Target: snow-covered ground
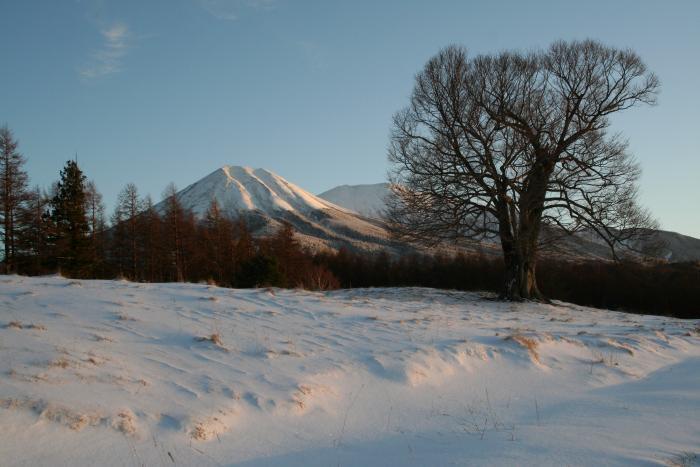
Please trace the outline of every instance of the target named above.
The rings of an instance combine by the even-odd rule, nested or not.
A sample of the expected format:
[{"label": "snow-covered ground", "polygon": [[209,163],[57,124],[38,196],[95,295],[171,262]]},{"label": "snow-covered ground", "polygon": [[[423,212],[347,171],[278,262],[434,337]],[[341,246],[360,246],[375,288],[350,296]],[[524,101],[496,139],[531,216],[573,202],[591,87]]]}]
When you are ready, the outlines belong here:
[{"label": "snow-covered ground", "polygon": [[156,284],[1,276],[0,281],[0,465],[236,465],[361,466],[412,465],[695,465],[700,454],[700,336],[697,321],[623,314],[568,305],[506,304],[478,294],[418,289],[367,289],[319,293],[283,290],[235,290],[192,284]]}]

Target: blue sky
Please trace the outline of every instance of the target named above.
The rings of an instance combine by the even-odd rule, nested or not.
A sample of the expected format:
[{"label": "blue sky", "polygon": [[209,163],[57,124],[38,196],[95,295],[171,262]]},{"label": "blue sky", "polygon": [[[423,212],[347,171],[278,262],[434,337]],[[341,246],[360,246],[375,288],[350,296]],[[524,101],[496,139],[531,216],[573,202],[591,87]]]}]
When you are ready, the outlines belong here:
[{"label": "blue sky", "polygon": [[0,0],[0,124],[7,123],[20,141],[32,182],[46,187],[56,178],[62,165],[77,152],[81,166],[102,192],[110,212],[117,193],[129,181],[158,200],[168,181],[182,188],[226,163],[267,168],[315,193],[342,184],[383,182],[387,168],[386,155],[391,115],[406,104],[416,71],[443,46],[456,42],[479,54],[506,49],[544,47],[556,39],[595,38],[614,46],[634,48],[663,81],[658,106],[634,109],[615,119],[613,130],[623,132],[642,165],[641,198],[667,229],[700,237],[700,95],[697,84],[700,73],[700,1],[410,1],[194,0]]}]

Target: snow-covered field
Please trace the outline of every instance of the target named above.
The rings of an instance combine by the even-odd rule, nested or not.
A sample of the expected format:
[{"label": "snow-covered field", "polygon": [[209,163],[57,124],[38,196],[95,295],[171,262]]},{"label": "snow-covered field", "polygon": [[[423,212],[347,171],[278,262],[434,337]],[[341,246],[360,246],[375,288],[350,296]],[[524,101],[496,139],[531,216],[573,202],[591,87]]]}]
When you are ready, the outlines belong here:
[{"label": "snow-covered field", "polygon": [[191,284],[144,284],[108,281],[78,281],[54,277],[29,278],[0,276],[0,465],[233,465],[364,466],[415,465],[697,465],[700,454],[700,338],[698,322],[609,312],[568,305],[506,304],[478,294],[416,289],[369,289],[319,293],[283,290],[235,290]]}]

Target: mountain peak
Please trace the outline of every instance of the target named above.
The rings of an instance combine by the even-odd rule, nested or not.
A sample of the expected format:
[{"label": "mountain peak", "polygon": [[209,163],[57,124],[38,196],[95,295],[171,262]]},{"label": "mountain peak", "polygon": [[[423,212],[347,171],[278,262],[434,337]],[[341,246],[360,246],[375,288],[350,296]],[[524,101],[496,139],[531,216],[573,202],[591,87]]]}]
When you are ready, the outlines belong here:
[{"label": "mountain peak", "polygon": [[178,198],[184,206],[190,209],[197,215],[203,215],[214,198],[218,201],[224,211],[232,215],[238,213],[246,211],[259,211],[266,214],[282,211],[297,211],[304,212],[334,208],[341,209],[331,203],[321,199],[267,169],[233,165],[224,165],[200,180],[187,187],[178,194]]},{"label": "mountain peak", "polygon": [[[366,219],[345,208],[316,196],[267,169],[233,165],[224,165],[176,194],[180,204],[200,218],[204,216],[212,202],[215,198],[223,213],[232,218],[242,217],[248,222],[254,234],[268,235],[283,222],[291,223],[304,244],[312,248],[338,248],[342,246],[368,250],[394,246],[389,239],[388,233],[381,222]],[[156,208],[165,209],[162,202]]]}]

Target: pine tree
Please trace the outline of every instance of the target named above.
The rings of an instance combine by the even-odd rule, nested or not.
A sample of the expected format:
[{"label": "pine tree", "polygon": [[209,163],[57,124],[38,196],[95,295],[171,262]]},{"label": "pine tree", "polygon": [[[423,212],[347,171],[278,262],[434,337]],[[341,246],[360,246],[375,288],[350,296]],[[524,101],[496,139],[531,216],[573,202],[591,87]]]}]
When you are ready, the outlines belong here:
[{"label": "pine tree", "polygon": [[0,130],[0,227],[2,234],[1,238],[4,246],[4,273],[16,272],[16,261],[18,237],[18,216],[23,204],[27,199],[27,174],[23,169],[26,160],[17,150],[18,144],[8,126],[3,126]]},{"label": "pine tree", "polygon": [[85,184],[86,178],[76,162],[68,160],[60,174],[60,179],[56,185],[55,194],[51,201],[51,208],[50,221],[52,222],[53,232],[52,238],[54,246],[54,253],[58,268],[69,276],[74,277],[88,277],[92,267],[90,229],[86,213],[86,193]]}]

